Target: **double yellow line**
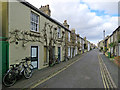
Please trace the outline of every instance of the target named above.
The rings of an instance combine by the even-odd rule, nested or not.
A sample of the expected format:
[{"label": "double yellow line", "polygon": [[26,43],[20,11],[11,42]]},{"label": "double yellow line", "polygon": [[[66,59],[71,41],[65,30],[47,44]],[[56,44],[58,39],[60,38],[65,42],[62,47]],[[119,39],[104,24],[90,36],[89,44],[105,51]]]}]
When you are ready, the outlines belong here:
[{"label": "double yellow line", "polygon": [[104,87],[105,88],[109,88],[107,89],[112,88],[117,88],[117,87],[114,82],[105,64],[104,64],[103,60],[99,54],[98,55],[99,62],[101,74]]}]

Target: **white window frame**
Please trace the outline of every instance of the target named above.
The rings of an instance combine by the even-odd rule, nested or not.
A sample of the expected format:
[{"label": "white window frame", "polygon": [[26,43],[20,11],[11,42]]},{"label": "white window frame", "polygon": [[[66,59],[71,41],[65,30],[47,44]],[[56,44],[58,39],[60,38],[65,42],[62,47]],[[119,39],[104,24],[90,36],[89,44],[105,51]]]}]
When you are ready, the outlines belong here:
[{"label": "white window frame", "polygon": [[35,32],[39,32],[39,15],[31,11],[30,20],[30,30]]},{"label": "white window frame", "polygon": [[71,59],[73,56],[73,47],[71,47]]},{"label": "white window frame", "polygon": [[61,38],[61,28],[59,26],[57,32],[58,30],[58,38]]},{"label": "white window frame", "polygon": [[82,42],[81,41],[81,37],[80,40],[80,45]]},{"label": "white window frame", "polygon": [[68,32],[68,40],[70,43],[70,32]]},{"label": "white window frame", "polygon": [[77,45],[76,47],[76,56],[77,54]]},{"label": "white window frame", "polygon": [[68,47],[68,57],[70,57],[70,47]]}]

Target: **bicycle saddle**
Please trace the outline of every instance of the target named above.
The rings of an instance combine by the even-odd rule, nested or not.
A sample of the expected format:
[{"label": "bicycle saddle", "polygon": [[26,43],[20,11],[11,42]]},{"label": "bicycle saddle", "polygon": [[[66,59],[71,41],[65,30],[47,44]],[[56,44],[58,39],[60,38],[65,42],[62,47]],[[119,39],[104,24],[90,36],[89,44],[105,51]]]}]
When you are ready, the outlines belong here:
[{"label": "bicycle saddle", "polygon": [[9,66],[15,66],[13,65],[15,64],[11,65]]}]

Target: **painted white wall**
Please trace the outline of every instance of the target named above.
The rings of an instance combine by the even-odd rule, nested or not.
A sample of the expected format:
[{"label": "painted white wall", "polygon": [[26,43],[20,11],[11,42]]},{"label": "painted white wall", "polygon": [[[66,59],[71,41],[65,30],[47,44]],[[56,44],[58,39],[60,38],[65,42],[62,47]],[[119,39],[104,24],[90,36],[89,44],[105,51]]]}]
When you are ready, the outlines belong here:
[{"label": "painted white wall", "polygon": [[90,51],[90,44],[88,42],[88,51]]},{"label": "painted white wall", "polygon": [[71,57],[72,59],[73,48],[72,46],[71,49]]},{"label": "painted white wall", "polygon": [[[56,27],[60,26],[52,22],[46,18],[35,11],[30,9],[30,8],[26,6],[19,2],[12,2],[10,3],[9,4],[9,32],[12,32],[17,29],[18,30],[23,31],[27,31],[33,34],[38,34],[39,32],[42,37],[43,33],[41,33],[44,27],[45,23],[46,22],[55,27]],[[44,40],[41,37],[41,41],[45,43],[35,42],[29,42],[25,44],[27,46],[23,47],[22,46],[22,41],[19,41],[19,44],[17,45],[14,43],[10,43],[9,48],[9,55],[10,53],[9,61],[10,59],[9,63],[12,64],[19,63],[22,58],[26,57],[27,55],[27,57],[31,55],[31,51],[30,50],[31,46],[38,46],[39,48],[39,65],[38,69],[41,69],[48,66],[44,66],[44,45],[46,45]],[[32,11],[37,14],[39,15],[39,31],[37,32],[31,32],[30,27],[31,26],[30,21],[31,23],[30,19],[31,11]],[[62,55],[63,50],[62,46],[60,46],[61,48],[61,60],[63,60],[63,53]],[[61,26],[61,34],[63,30],[64,30]],[[47,26],[47,30],[49,34],[49,29]],[[64,41],[62,44],[61,42],[60,45],[64,45]],[[12,38],[12,39],[8,41],[10,42],[10,41],[14,39]],[[47,37],[50,38],[50,35]],[[57,43],[58,44],[54,46],[56,46],[60,43]],[[22,33],[21,36],[19,37],[22,37]],[[48,54],[49,56],[49,51]],[[19,61],[15,61],[18,60],[19,60]],[[13,37],[15,36],[11,36]],[[29,36],[28,38],[30,38]],[[10,34],[9,35],[10,37]],[[48,41],[49,43],[49,40]]]}]

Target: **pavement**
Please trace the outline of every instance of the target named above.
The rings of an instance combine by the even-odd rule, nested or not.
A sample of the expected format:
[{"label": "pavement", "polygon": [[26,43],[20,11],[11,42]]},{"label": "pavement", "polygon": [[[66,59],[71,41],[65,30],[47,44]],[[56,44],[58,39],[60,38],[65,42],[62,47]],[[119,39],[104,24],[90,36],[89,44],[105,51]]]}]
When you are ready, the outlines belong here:
[{"label": "pavement", "polygon": [[29,79],[25,79],[24,77],[19,80],[15,83],[16,84],[8,88],[4,86],[2,88],[3,90],[17,88],[15,89],[20,89],[24,88],[22,89],[26,88],[30,88],[30,87],[38,82],[40,82],[40,81],[45,79],[46,78],[50,76],[54,73],[59,71],[60,70],[73,62],[84,55],[86,53],[79,55],[78,55],[75,57],[65,62],[61,62],[60,64],[56,64],[56,65],[52,67],[48,67],[40,70],[34,70],[33,72],[33,76]]},{"label": "pavement", "polygon": [[111,60],[107,57],[101,53],[100,55],[102,58],[108,70],[109,71],[112,78],[116,85],[116,86],[120,88],[120,77],[119,79],[120,73],[120,68],[114,63],[115,62]]}]

